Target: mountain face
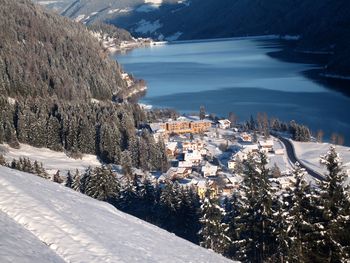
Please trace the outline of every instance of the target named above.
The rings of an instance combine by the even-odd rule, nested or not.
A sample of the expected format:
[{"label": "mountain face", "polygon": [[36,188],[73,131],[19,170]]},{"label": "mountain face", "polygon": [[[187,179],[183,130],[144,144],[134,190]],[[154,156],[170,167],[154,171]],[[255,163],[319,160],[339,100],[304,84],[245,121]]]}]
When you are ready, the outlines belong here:
[{"label": "mountain face", "polygon": [[[333,1],[329,0],[274,0],[270,1],[260,0],[197,0],[175,1],[138,0],[126,1],[105,1],[87,0],[75,1],[65,1],[64,7],[60,9],[61,14],[86,23],[91,23],[97,20],[103,20],[122,27],[126,29],[136,36],[144,36],[169,40],[182,40],[271,34],[286,35],[299,35],[300,39],[297,44],[298,51],[330,53],[331,55],[328,65],[328,70],[344,74],[350,74],[350,2],[346,0]],[[47,1],[36,0],[42,3]],[[63,4],[63,0],[58,2]]]},{"label": "mountain face", "polygon": [[78,99],[85,100],[93,98],[104,100],[110,100],[112,96],[121,92],[126,88],[126,82],[122,80],[120,67],[116,62],[108,59],[108,55],[99,42],[92,35],[85,26],[55,14],[51,14],[36,6],[28,0],[0,0],[0,40],[0,87],[1,95],[13,97],[50,97],[55,96],[60,99],[74,100]]},{"label": "mountain face", "polygon": [[28,262],[36,262],[40,263],[49,262],[70,262],[74,263],[83,262],[216,262],[233,262],[213,252],[195,245],[155,226],[119,211],[109,204],[95,200],[63,186],[27,173],[20,172],[0,166],[0,221],[1,225],[0,232],[0,244],[1,248],[0,261],[4,263],[11,262],[21,263]]}]

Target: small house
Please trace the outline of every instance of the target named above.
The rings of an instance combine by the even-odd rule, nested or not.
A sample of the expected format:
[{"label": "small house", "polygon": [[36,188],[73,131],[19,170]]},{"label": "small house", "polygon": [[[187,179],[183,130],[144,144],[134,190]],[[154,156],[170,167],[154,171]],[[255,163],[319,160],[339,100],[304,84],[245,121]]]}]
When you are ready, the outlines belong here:
[{"label": "small house", "polygon": [[178,143],[176,142],[167,142],[166,145],[166,151],[168,156],[176,157],[175,156],[177,155],[178,151]]},{"label": "small house", "polygon": [[252,136],[249,134],[244,132],[244,134],[243,132],[240,136],[241,141],[244,142],[252,142]]},{"label": "small house", "polygon": [[258,142],[259,148],[263,151],[267,153],[269,152],[273,152],[273,148],[274,144],[273,140],[263,140]]},{"label": "small house", "polygon": [[216,176],[217,175],[218,167],[218,166],[213,165],[208,162],[203,166],[202,165],[201,171],[203,176],[206,177]]},{"label": "small house", "polygon": [[222,129],[229,129],[231,125],[231,121],[230,121],[226,119],[222,119],[224,120],[219,120],[218,123],[218,127]]}]

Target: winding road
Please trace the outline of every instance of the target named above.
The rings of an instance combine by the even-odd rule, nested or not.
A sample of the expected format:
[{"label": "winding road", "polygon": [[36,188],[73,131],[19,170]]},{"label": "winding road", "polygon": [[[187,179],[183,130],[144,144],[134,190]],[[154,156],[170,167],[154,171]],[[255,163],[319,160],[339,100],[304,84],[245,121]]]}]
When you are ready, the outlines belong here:
[{"label": "winding road", "polygon": [[291,142],[287,139],[275,134],[273,134],[273,136],[279,139],[284,145],[286,149],[287,155],[289,159],[293,164],[297,162],[299,163],[301,167],[305,169],[308,174],[318,180],[324,181],[324,177],[318,173],[306,166],[302,163],[300,161],[295,154],[294,148]]}]

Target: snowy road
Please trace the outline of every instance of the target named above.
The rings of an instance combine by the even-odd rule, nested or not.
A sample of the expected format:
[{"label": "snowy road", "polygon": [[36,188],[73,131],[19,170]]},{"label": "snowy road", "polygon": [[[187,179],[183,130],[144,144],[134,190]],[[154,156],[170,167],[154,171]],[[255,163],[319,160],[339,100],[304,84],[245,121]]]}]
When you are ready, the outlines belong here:
[{"label": "snowy road", "polygon": [[294,148],[291,142],[287,139],[283,138],[284,137],[273,135],[277,138],[283,143],[286,149],[287,155],[289,159],[292,163],[294,163],[298,162],[302,168],[304,168],[308,174],[318,180],[324,180],[324,177],[318,173],[306,166],[297,158]]}]

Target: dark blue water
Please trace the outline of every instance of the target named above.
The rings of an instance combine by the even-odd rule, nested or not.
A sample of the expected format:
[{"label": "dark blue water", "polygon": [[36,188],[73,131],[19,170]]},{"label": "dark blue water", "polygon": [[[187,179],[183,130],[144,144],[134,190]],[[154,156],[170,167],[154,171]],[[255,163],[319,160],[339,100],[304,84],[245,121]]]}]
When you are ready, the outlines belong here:
[{"label": "dark blue water", "polygon": [[265,112],[271,117],[277,117],[285,121],[295,120],[300,123],[306,124],[314,131],[321,129],[327,133],[338,132],[345,136],[349,145],[350,129],[350,99],[344,95],[309,79],[302,73],[308,70],[317,68],[317,65],[284,62],[269,56],[268,52],[281,50],[282,46],[274,41],[268,40],[264,41],[251,39],[224,40],[177,43],[167,45],[136,49],[126,54],[118,55],[117,59],[127,71],[136,77],[146,80],[148,88],[147,95],[142,99],[143,103],[150,104],[156,107],[170,107],[182,112],[198,112],[201,105],[205,106],[207,112],[214,113],[220,116],[226,116],[231,111],[236,113],[242,121],[259,112]]}]

